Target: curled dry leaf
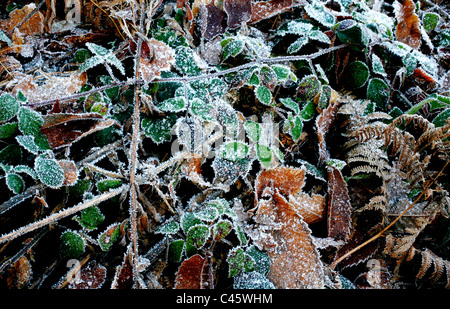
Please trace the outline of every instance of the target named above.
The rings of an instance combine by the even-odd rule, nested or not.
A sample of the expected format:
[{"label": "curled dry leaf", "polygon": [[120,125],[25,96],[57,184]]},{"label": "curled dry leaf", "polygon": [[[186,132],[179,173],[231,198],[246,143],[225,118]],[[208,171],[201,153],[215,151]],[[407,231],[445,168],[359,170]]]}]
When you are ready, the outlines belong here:
[{"label": "curled dry leaf", "polygon": [[252,1],[244,0],[225,0],[223,4],[224,10],[227,14],[227,27],[232,28],[240,27],[243,22],[246,23],[251,20],[252,12]]},{"label": "curled dry leaf", "polygon": [[175,60],[174,55],[174,50],[164,43],[152,38],[147,43],[151,51],[149,53],[152,57],[140,57],[140,72],[141,76],[146,82],[150,82],[156,78],[160,77],[161,72],[170,70],[172,64]]},{"label": "curled dry leaf", "polygon": [[175,283],[175,289],[203,289],[208,281],[208,261],[199,254],[196,254],[182,262],[177,272]]},{"label": "curled dry leaf", "polygon": [[201,30],[202,35],[205,40],[211,40],[217,36],[225,33],[227,20],[226,13],[222,10],[214,5],[213,2],[207,5],[202,5],[200,8]]},{"label": "curled dry leaf", "polygon": [[75,142],[86,136],[115,124],[120,126],[115,120],[102,117],[100,114],[94,113],[70,114],[57,113],[44,116],[44,123],[40,130],[46,135],[50,146],[53,149],[70,145]]},{"label": "curled dry leaf", "polygon": [[334,166],[329,166],[328,171],[328,236],[337,240],[346,241],[350,235],[351,223],[351,210],[350,197],[349,197],[347,185],[339,169]]},{"label": "curled dry leaf", "polygon": [[106,279],[106,268],[95,261],[91,261],[83,268],[75,278],[75,279],[71,281],[68,285],[68,289],[97,289],[101,288],[104,283]]},{"label": "curled dry leaf", "polygon": [[201,165],[202,161],[202,155],[198,154],[189,154],[186,159],[181,168],[183,173],[185,177],[194,183],[200,186],[201,187],[205,187],[210,185],[209,183],[205,181],[202,175]]},{"label": "curled dry leaf", "polygon": [[65,178],[63,185],[65,186],[69,186],[73,185],[77,182],[78,178],[78,171],[74,162],[69,160],[60,160],[58,162],[62,169],[64,170]]},{"label": "curled dry leaf", "polygon": [[131,262],[131,251],[129,248],[124,256],[123,263],[119,266],[117,266],[115,275],[111,287],[113,289],[128,289],[132,288],[133,284],[133,268]]},{"label": "curled dry leaf", "polygon": [[421,46],[422,38],[420,28],[421,27],[420,22],[418,17],[415,13],[415,3],[411,0],[404,0],[403,3],[397,1],[394,3],[395,15],[397,21],[396,34],[399,41],[404,43],[408,45],[413,48],[417,49]]},{"label": "curled dry leaf", "polygon": [[276,287],[284,289],[289,288],[297,289],[300,288],[324,288],[324,277],[323,266],[317,249],[312,239],[310,230],[307,224],[298,214],[292,205],[285,200],[276,190],[270,198],[261,199],[258,203],[258,208],[254,218],[255,222],[260,225],[250,233],[255,243],[261,250],[265,250],[270,255],[271,263],[268,278],[274,283]]}]

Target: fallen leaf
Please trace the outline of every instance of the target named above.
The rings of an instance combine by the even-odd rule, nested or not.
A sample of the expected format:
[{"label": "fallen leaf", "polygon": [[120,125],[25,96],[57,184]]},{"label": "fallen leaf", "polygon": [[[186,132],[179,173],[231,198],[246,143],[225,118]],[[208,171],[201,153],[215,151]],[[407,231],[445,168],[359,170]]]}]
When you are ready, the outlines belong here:
[{"label": "fallen leaf", "polygon": [[119,266],[117,266],[116,271],[111,287],[111,289],[131,289],[133,286],[133,268],[131,262],[131,251],[129,248],[124,256],[123,263]]},{"label": "fallen leaf", "polygon": [[350,234],[351,226],[351,205],[347,185],[339,169],[334,166],[329,166],[328,169],[328,237],[334,238],[336,240],[347,241]]},{"label": "fallen leaf", "polygon": [[63,114],[51,114],[44,116],[44,124],[40,129],[47,137],[50,147],[53,149],[70,145],[75,142],[86,136],[115,124],[120,126],[115,120],[111,119],[105,118],[99,114],[95,113],[69,114]]},{"label": "fallen leaf", "polygon": [[178,269],[175,281],[174,289],[203,289],[208,281],[206,277],[208,273],[208,261],[199,254],[195,254],[189,258],[182,262],[182,263]]},{"label": "fallen leaf", "polygon": [[60,160],[58,162],[62,169],[64,170],[65,178],[63,185],[65,186],[69,186],[73,185],[77,182],[78,178],[78,171],[76,166],[74,162],[69,160]]},{"label": "fallen leaf", "polygon": [[297,213],[290,203],[286,203],[286,200],[279,193],[276,189],[270,198],[266,196],[258,202],[258,208],[254,217],[255,222],[258,224],[256,229],[249,233],[258,248],[267,252],[271,260],[268,276],[270,280],[277,288],[286,289],[290,288],[295,289],[303,288],[308,289],[324,287],[324,278],[323,265],[320,259],[320,256],[311,236],[311,231],[306,223]]},{"label": "fallen leaf", "polygon": [[246,23],[250,21],[252,14],[252,1],[246,0],[224,0],[223,6],[224,10],[227,14],[227,26],[233,29],[241,26],[242,22]]},{"label": "fallen leaf", "polygon": [[209,41],[216,37],[216,36],[220,35],[224,33],[226,29],[227,17],[225,12],[219,8],[215,6],[212,1],[210,4],[201,6],[200,9],[201,30],[202,36],[205,40]]},{"label": "fallen leaf", "polygon": [[422,39],[420,28],[420,22],[418,17],[415,13],[415,3],[411,0],[404,0],[403,3],[397,2],[399,1],[394,2],[394,11],[397,22],[396,31],[397,39],[401,42],[406,44],[415,49],[419,49]]},{"label": "fallen leaf", "polygon": [[272,0],[268,1],[261,1],[253,3],[252,14],[250,21],[250,23],[255,23],[261,20],[266,19],[279,14],[285,11],[289,11],[293,4],[293,0]]},{"label": "fallen leaf", "polygon": [[25,287],[30,281],[32,276],[32,272],[31,265],[28,259],[24,255],[16,261],[8,271],[9,276],[6,281],[9,289],[21,289]]},{"label": "fallen leaf", "polygon": [[140,69],[141,77],[147,82],[151,82],[156,78],[160,77],[162,71],[166,71],[170,70],[172,64],[175,60],[174,55],[175,54],[174,50],[164,43],[152,38],[147,43],[150,49],[149,53],[151,57],[140,57]]},{"label": "fallen leaf", "polygon": [[68,289],[97,289],[101,288],[104,283],[106,279],[106,268],[95,261],[91,261],[83,268],[75,278],[75,279],[71,281],[68,285]]},{"label": "fallen leaf", "polygon": [[43,14],[39,11],[35,12],[32,16],[27,19],[29,20],[24,21],[37,6],[33,3],[26,5],[21,9],[15,9],[10,13],[9,18],[7,25],[7,32],[11,31],[14,27],[23,21],[23,24],[18,28],[22,34],[26,36],[29,35],[39,35],[44,33],[44,18]]},{"label": "fallen leaf", "polygon": [[329,156],[326,144],[326,137],[335,120],[335,119],[340,103],[339,97],[336,91],[332,90],[330,100],[328,105],[321,113],[317,118],[316,123],[316,131],[318,136],[319,146],[319,164],[320,164],[327,160]]},{"label": "fallen leaf", "polygon": [[206,187],[210,185],[209,183],[205,181],[202,175],[201,165],[202,161],[202,155],[198,154],[191,154],[187,156],[187,157],[181,168],[182,173],[186,176],[185,177],[194,183],[202,187]]}]

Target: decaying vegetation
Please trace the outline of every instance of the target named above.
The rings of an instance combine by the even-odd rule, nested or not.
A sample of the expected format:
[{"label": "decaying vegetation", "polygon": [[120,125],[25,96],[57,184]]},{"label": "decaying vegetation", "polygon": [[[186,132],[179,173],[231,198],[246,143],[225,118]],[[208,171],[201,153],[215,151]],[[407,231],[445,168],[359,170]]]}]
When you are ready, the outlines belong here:
[{"label": "decaying vegetation", "polygon": [[295,288],[441,289],[450,287],[449,150],[450,126],[450,6],[443,0],[176,0],[78,0],[6,1],[0,4],[0,283],[3,288],[59,289],[196,288]]}]

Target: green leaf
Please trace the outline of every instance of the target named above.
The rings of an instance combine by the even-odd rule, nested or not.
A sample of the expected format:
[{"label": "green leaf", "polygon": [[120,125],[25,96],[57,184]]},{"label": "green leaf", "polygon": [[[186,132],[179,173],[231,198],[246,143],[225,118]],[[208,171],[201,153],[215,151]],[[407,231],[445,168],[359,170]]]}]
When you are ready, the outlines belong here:
[{"label": "green leaf", "polygon": [[280,98],[280,102],[286,107],[293,111],[295,114],[299,114],[300,112],[299,104],[290,98]]},{"label": "green leaf", "polygon": [[369,77],[369,69],[367,65],[363,62],[361,61],[356,61],[347,66],[347,83],[351,89],[356,89],[360,88],[365,85]]},{"label": "green leaf", "polygon": [[267,167],[268,167],[271,165],[272,159],[272,152],[270,148],[266,146],[261,144],[257,144],[256,147],[256,151],[258,159],[261,163],[263,165]]},{"label": "green leaf", "polygon": [[101,193],[103,193],[109,191],[110,189],[114,189],[118,188],[123,184],[122,180],[118,179],[105,179],[107,180],[102,180],[97,182],[96,187],[97,185],[97,190]]},{"label": "green leaf", "polygon": [[103,251],[109,251],[117,240],[118,240],[121,235],[120,226],[119,222],[111,225],[105,229],[105,231],[100,234],[97,240],[98,243],[100,247]]},{"label": "green leaf", "polygon": [[317,76],[313,75],[308,75],[306,76],[305,76],[300,80],[298,90],[297,88],[297,93],[300,99],[305,102],[313,101],[314,97],[315,97],[320,93],[322,85]]},{"label": "green leaf", "polygon": [[247,254],[244,251],[242,247],[235,247],[229,251],[227,258],[227,262],[229,267],[229,277],[231,277],[235,276],[242,271],[249,271],[253,269],[254,267],[254,262],[252,258]]},{"label": "green leaf", "polygon": [[12,45],[12,41],[9,38],[1,29],[0,31],[0,41],[6,42],[9,45],[7,46],[11,46]]},{"label": "green leaf", "polygon": [[222,54],[222,58],[224,62],[229,56],[235,57],[243,52],[245,45],[244,41],[237,39],[233,39],[235,40],[232,40],[224,46]]},{"label": "green leaf", "polygon": [[20,107],[20,103],[11,95],[7,93],[4,93],[0,95],[0,121],[8,121],[14,117],[18,112]]},{"label": "green leaf", "polygon": [[291,129],[291,134],[294,141],[297,141],[300,137],[302,133],[303,125],[303,123],[301,117],[297,116],[294,116],[293,119],[293,125]]},{"label": "green leaf", "polygon": [[335,17],[331,14],[326,11],[324,5],[319,1],[310,1],[312,2],[307,4],[303,7],[308,15],[308,16],[322,24],[322,25],[327,27],[331,27],[334,25],[335,21]]},{"label": "green leaf", "polygon": [[25,187],[25,183],[23,179],[20,175],[14,173],[10,173],[6,175],[6,183],[8,187],[13,193],[18,194],[22,193],[23,192]]},{"label": "green leaf", "polygon": [[293,34],[301,36],[306,36],[312,31],[313,27],[311,23],[300,21],[293,20],[288,22],[280,27],[276,34],[281,36],[285,36],[287,34]]},{"label": "green leaf", "polygon": [[369,81],[367,89],[367,99],[373,101],[380,108],[384,109],[388,101],[390,94],[390,89],[388,85],[381,79],[377,78],[374,78]]},{"label": "green leaf", "polygon": [[319,42],[327,44],[331,44],[331,41],[327,35],[321,31],[317,30],[314,30],[310,32],[308,36],[310,40],[314,40]]},{"label": "green leaf", "polygon": [[368,46],[369,40],[366,31],[359,23],[352,19],[346,19],[334,25],[334,29],[338,37],[344,44],[349,44],[350,47],[356,50],[360,50]]},{"label": "green leaf", "polygon": [[143,117],[141,124],[142,128],[144,132],[145,136],[150,138],[157,144],[163,143],[171,140],[172,136],[171,134],[172,128],[175,123],[176,119],[176,115],[170,115],[163,118],[158,118],[156,119],[147,117]]},{"label": "green leaf", "polygon": [[288,54],[292,54],[297,52],[304,46],[308,44],[309,40],[309,38],[307,37],[300,37],[293,43],[288,47],[287,52]]},{"label": "green leaf", "polygon": [[254,270],[264,275],[267,275],[270,270],[270,258],[267,252],[263,251],[261,251],[258,249],[253,245],[246,250],[246,253],[251,257],[252,257],[255,262],[255,265]]},{"label": "green leaf", "polygon": [[231,161],[237,161],[246,157],[248,153],[248,147],[246,144],[239,142],[228,142],[224,147],[222,154],[222,158]]},{"label": "green leaf", "polygon": [[88,208],[81,211],[80,216],[77,216],[73,218],[84,228],[88,230],[94,230],[105,220],[105,216],[103,215],[98,207],[99,206],[93,206]]},{"label": "green leaf", "polygon": [[266,105],[270,106],[272,101],[272,94],[269,89],[265,86],[264,85],[260,85],[255,88],[255,94],[258,101],[265,105]]},{"label": "green leaf", "polygon": [[274,72],[276,73],[277,79],[279,82],[283,82],[287,80],[291,74],[291,71],[289,67],[280,65],[272,65],[271,67]]},{"label": "green leaf", "polygon": [[222,220],[218,222],[213,226],[214,239],[215,241],[219,241],[223,239],[229,234],[233,227],[232,223],[228,220]]},{"label": "green leaf", "polygon": [[58,188],[62,186],[64,182],[65,178],[65,174],[62,168],[55,159],[45,159],[39,156],[35,159],[35,165],[34,167],[38,177],[44,184],[51,188]]},{"label": "green leaf", "polygon": [[372,55],[372,69],[375,74],[379,74],[385,77],[387,75],[384,68],[380,58],[374,53]]},{"label": "green leaf", "polygon": [[6,123],[2,125],[0,125],[0,139],[6,139],[11,137],[15,135],[18,129],[18,124],[17,122],[13,122],[11,123]]},{"label": "green leaf", "polygon": [[204,207],[198,211],[194,212],[195,217],[205,222],[211,222],[215,220],[219,217],[219,212],[217,208],[215,207],[208,207],[206,204],[206,207]]},{"label": "green leaf", "polygon": [[22,153],[21,148],[16,145],[8,145],[0,151],[0,163],[5,164],[14,165],[19,164],[22,158]]},{"label": "green leaf", "polygon": [[422,21],[423,21],[423,25],[426,31],[430,32],[434,30],[436,27],[440,19],[440,17],[438,14],[431,12],[427,12],[425,13],[424,13]]},{"label": "green leaf", "polygon": [[25,165],[18,165],[14,167],[14,171],[17,173],[24,173],[28,175],[34,179],[38,179],[36,172],[30,167]]},{"label": "green leaf", "polygon": [[184,46],[180,46],[175,49],[175,66],[183,75],[187,75],[190,76],[200,74],[201,70],[197,65],[194,57],[194,53],[192,49],[190,47]]},{"label": "green leaf", "polygon": [[177,221],[172,221],[164,224],[155,231],[155,233],[160,234],[170,235],[175,234],[179,231],[180,227],[180,226]]},{"label": "green leaf", "polygon": [[62,234],[61,239],[60,247],[61,255],[63,259],[78,259],[85,250],[86,245],[84,240],[79,233],[72,231],[67,231]]},{"label": "green leaf", "polygon": [[184,233],[187,234],[190,228],[196,225],[201,224],[202,224],[202,221],[197,218],[192,212],[186,212],[188,213],[184,213],[181,218],[181,227]]},{"label": "green leaf", "polygon": [[156,107],[160,110],[164,112],[178,112],[184,110],[185,110],[186,105],[186,101],[184,97],[176,97],[163,101]]},{"label": "green leaf", "polygon": [[185,243],[183,239],[178,239],[173,241],[172,241],[169,246],[169,251],[168,256],[170,261],[178,263],[181,262],[183,254],[184,249],[185,247]]},{"label": "green leaf", "polygon": [[20,145],[24,147],[25,149],[34,154],[38,154],[40,150],[38,146],[36,145],[34,136],[28,135],[19,135],[21,136],[17,136],[16,139]]},{"label": "green leaf", "polygon": [[29,108],[25,107],[21,107],[18,113],[19,126],[19,130],[25,135],[31,135],[36,137],[41,134],[40,127],[44,124],[44,120],[40,113]]},{"label": "green leaf", "polygon": [[209,121],[214,120],[214,117],[212,116],[213,106],[198,98],[194,98],[191,102],[190,107],[190,109],[194,115],[198,116],[204,120]]},{"label": "green leaf", "polygon": [[192,226],[189,230],[187,234],[186,243],[196,247],[198,249],[202,248],[206,243],[206,242],[209,237],[210,231],[208,226],[204,224],[197,224],[199,225]]},{"label": "green leaf", "polygon": [[447,108],[437,115],[432,122],[436,127],[440,127],[446,125],[448,122],[450,118],[450,108]]},{"label": "green leaf", "polygon": [[300,114],[302,118],[304,121],[308,121],[314,118],[316,107],[315,109],[315,104],[312,102],[307,102],[303,107]]},{"label": "green leaf", "polygon": [[258,142],[261,137],[262,131],[260,124],[250,120],[248,121],[246,121],[244,125],[245,129],[250,140],[251,140],[254,142]]}]

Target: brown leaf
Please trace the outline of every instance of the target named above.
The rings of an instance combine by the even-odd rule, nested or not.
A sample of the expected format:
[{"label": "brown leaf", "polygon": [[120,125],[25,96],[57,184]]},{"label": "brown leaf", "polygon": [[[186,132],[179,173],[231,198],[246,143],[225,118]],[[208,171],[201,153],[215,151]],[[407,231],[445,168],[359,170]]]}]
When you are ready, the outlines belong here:
[{"label": "brown leaf", "polygon": [[16,261],[8,271],[9,276],[6,281],[9,289],[21,289],[25,287],[29,282],[31,278],[32,274],[31,264],[28,259],[24,255]]},{"label": "brown leaf", "polygon": [[334,238],[336,240],[346,241],[350,235],[351,223],[351,205],[347,185],[339,169],[334,166],[329,166],[328,169],[328,237]]},{"label": "brown leaf", "polygon": [[101,288],[104,283],[106,279],[106,268],[95,261],[90,261],[79,273],[77,277],[68,284],[68,289],[97,289]]},{"label": "brown leaf", "polygon": [[114,278],[111,288],[114,289],[131,289],[133,286],[133,268],[131,262],[131,251],[129,248],[126,255],[125,253],[124,258],[122,264],[116,268],[116,272]]},{"label": "brown leaf", "polygon": [[202,175],[201,165],[202,161],[202,155],[198,154],[190,154],[186,159],[182,166],[181,165],[181,170],[185,177],[194,183],[202,187],[209,186],[210,184],[205,181]]},{"label": "brown leaf", "polygon": [[46,135],[50,146],[53,149],[70,145],[84,137],[95,132],[106,128],[114,124],[120,126],[117,122],[112,119],[104,118],[99,114],[95,113],[84,113],[82,114],[51,114],[44,116],[44,123],[40,130]]},{"label": "brown leaf", "polygon": [[252,14],[250,21],[250,23],[255,23],[261,20],[266,19],[279,14],[286,11],[290,10],[293,4],[293,0],[272,0],[268,1],[261,1],[253,3]]},{"label": "brown leaf", "polygon": [[199,254],[196,254],[191,257],[182,262],[182,263],[178,269],[175,281],[174,289],[203,289],[208,281],[206,277],[208,273],[208,261]]},{"label": "brown leaf", "polygon": [[61,161],[57,161],[64,171],[65,175],[65,179],[63,185],[65,186],[69,186],[73,185],[77,182],[78,178],[78,171],[74,162],[69,160],[59,160]]},{"label": "brown leaf", "polygon": [[214,1],[209,4],[200,6],[200,10],[201,30],[202,36],[205,40],[209,41],[217,36],[225,33],[227,20],[226,13],[222,10],[214,5]]},{"label": "brown leaf", "polygon": [[311,224],[320,221],[324,217],[326,209],[326,197],[316,194],[309,195],[305,193],[301,193],[300,195],[296,196],[290,196],[289,201],[292,205],[296,211],[303,219],[307,224]]},{"label": "brown leaf", "polygon": [[319,164],[320,164],[327,160],[329,156],[326,144],[326,136],[328,132],[332,126],[334,122],[340,103],[339,97],[336,91],[332,90],[331,95],[330,101],[327,107],[321,113],[317,118],[316,123],[316,131],[318,136],[319,144]]},{"label": "brown leaf", "polygon": [[413,48],[418,49],[420,47],[422,40],[420,28],[420,22],[418,17],[415,13],[415,3],[411,0],[404,0],[403,3],[396,1],[394,4],[395,18],[396,16],[397,22],[396,33],[398,41],[406,44]]},{"label": "brown leaf", "polygon": [[175,60],[174,55],[174,50],[164,43],[153,38],[147,42],[150,49],[149,53],[152,57],[140,57],[140,69],[141,77],[147,82],[151,82],[156,78],[160,77],[162,71],[166,71],[170,70],[172,64]]},{"label": "brown leaf", "polygon": [[272,187],[277,189],[280,193],[286,196],[292,195],[294,196],[298,194],[301,190],[304,184],[305,169],[294,168],[290,167],[286,167],[278,167],[261,171],[258,176],[255,184],[256,202],[261,198],[264,189],[268,187]]},{"label": "brown leaf", "polygon": [[253,219],[260,225],[250,234],[259,249],[267,251],[271,259],[271,263],[268,278],[274,283],[277,288],[287,289],[288,288],[296,289],[301,288],[324,288],[324,277],[323,266],[317,249],[313,242],[310,229],[306,223],[297,213],[290,203],[288,203],[279,193],[276,189],[271,198],[261,199],[258,204],[258,209]]},{"label": "brown leaf", "polygon": [[252,14],[252,1],[248,0],[224,0],[223,6],[224,10],[227,14],[227,26],[233,29],[241,26],[242,22],[246,23],[250,21]]},{"label": "brown leaf", "polygon": [[29,35],[36,35],[43,34],[44,30],[44,18],[43,14],[39,11],[35,12],[28,20],[24,21],[33,10],[36,7],[35,4],[29,4],[20,9],[16,9],[10,13],[8,22],[7,27],[7,32],[11,31],[14,27],[23,21],[23,24],[18,28],[21,33],[26,36]]}]

